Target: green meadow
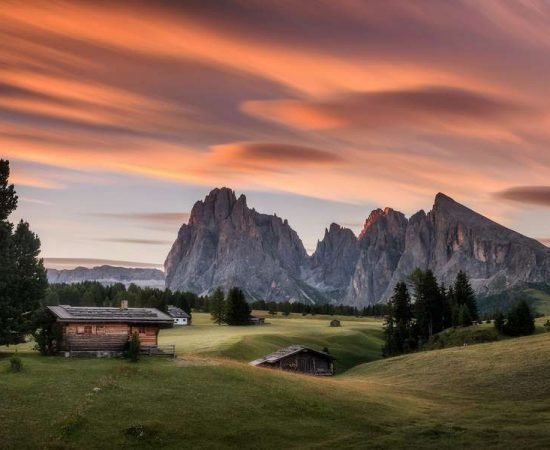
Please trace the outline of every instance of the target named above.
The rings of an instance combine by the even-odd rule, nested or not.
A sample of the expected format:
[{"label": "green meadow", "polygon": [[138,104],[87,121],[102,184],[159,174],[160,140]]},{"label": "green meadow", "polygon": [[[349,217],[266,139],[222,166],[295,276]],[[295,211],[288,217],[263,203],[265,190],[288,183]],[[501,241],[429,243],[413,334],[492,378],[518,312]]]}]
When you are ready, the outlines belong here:
[{"label": "green meadow", "polygon": [[[213,325],[205,315],[195,314],[192,327],[162,331],[161,342],[176,344],[179,356],[176,360],[144,358],[136,364],[118,359],[72,359],[57,357],[40,357],[30,350],[31,344],[0,349],[0,449],[162,448],[358,448],[550,448],[550,333],[540,332],[533,336],[436,350],[380,360],[381,321],[343,319],[342,328],[329,328],[328,317],[304,317],[298,316],[268,318],[269,325],[254,327],[230,327]],[[332,378],[304,376],[251,367],[246,362],[291,342],[327,348],[338,358],[338,375]],[[16,348],[24,366],[21,373],[8,373],[9,357]]]}]

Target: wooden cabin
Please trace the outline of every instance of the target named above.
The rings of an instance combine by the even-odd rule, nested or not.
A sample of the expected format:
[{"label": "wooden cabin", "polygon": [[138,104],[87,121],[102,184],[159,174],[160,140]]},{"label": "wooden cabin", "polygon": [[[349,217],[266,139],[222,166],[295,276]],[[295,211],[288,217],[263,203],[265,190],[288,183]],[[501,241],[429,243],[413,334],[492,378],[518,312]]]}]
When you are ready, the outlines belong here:
[{"label": "wooden cabin", "polygon": [[330,326],[333,327],[340,327],[341,325],[341,321],[337,319],[334,319],[330,321]]},{"label": "wooden cabin", "polygon": [[265,318],[261,317],[254,316],[250,316],[249,321],[250,324],[253,325],[264,325],[265,323]]},{"label": "wooden cabin", "polygon": [[186,312],[182,309],[173,305],[167,305],[167,311],[168,315],[173,318],[174,326],[184,326],[191,325],[191,316]]},{"label": "wooden cabin", "polygon": [[66,351],[99,351],[116,353],[124,350],[133,333],[138,332],[142,349],[157,347],[159,330],[163,328],[169,328],[173,326],[173,318],[154,308],[128,308],[125,301],[120,308],[112,307],[74,307],[65,305],[53,306],[47,306],[62,328],[62,342],[59,349]]},{"label": "wooden cabin", "polygon": [[293,372],[297,372],[314,375],[334,375],[334,357],[328,353],[316,350],[300,345],[293,345],[288,347],[281,349],[271,354],[253,361],[248,364],[260,367],[265,367]]}]

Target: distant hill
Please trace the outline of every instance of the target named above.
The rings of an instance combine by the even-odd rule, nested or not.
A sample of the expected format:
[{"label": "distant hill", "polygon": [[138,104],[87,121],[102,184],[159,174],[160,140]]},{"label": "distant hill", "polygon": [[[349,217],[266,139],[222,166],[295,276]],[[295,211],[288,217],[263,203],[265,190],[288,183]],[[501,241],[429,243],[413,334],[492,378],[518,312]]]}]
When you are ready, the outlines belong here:
[{"label": "distant hill", "polygon": [[461,269],[468,274],[478,297],[491,296],[536,283],[546,285],[550,284],[550,249],[539,242],[511,230],[458,203],[442,193],[437,194],[431,212],[420,211],[409,218],[392,208],[372,210],[357,238],[351,230],[336,224],[331,224],[311,257],[307,254],[300,238],[287,221],[275,215],[262,214],[248,206],[244,195],[237,197],[228,187],[211,191],[205,199],[195,203],[187,224],[183,224],[165,262],[166,286],[172,290],[185,290],[203,294],[218,286],[225,288],[240,286],[249,298],[273,301],[330,302],[343,303],[359,307],[387,301],[396,283],[406,277],[416,268],[432,270],[440,281],[449,286]]},{"label": "distant hill", "polygon": [[91,268],[79,267],[72,269],[65,269],[61,270],[55,269],[47,269],[48,282],[52,284],[67,283],[76,283],[84,281],[97,281],[104,285],[109,285],[117,283],[122,283],[127,286],[133,283],[134,284],[141,287],[151,287],[164,289],[165,283],[164,273],[158,269],[142,268],[129,268],[104,265]]}]

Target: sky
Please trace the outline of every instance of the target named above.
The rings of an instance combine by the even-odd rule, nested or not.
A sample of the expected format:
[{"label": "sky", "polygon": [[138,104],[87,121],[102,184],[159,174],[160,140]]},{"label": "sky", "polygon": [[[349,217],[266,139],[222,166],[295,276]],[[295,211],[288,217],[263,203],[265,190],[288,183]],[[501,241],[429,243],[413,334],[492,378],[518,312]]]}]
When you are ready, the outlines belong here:
[{"label": "sky", "polygon": [[215,187],[226,186],[246,195],[250,207],[288,219],[310,253],[332,221],[358,232],[372,208],[390,206],[408,215],[431,206],[438,191],[517,231],[550,245],[550,2],[542,0],[370,1],[169,1],[159,2],[55,1],[3,1],[0,10],[0,157],[9,159],[20,202],[11,220],[26,219],[40,236],[47,265],[68,267],[112,261],[125,265],[161,266],[181,224],[187,220],[193,204]]}]

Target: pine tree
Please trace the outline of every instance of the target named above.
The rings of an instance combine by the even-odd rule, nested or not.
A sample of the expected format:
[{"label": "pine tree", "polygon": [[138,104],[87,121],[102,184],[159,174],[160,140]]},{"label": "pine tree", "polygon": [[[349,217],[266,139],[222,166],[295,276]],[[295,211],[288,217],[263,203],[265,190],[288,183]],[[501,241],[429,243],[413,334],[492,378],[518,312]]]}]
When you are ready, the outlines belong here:
[{"label": "pine tree", "polygon": [[425,342],[434,334],[442,331],[444,322],[445,303],[445,299],[442,295],[436,278],[431,270],[424,272],[418,270],[414,272],[415,296],[414,314],[416,318],[416,322],[419,340]]},{"label": "pine tree", "polygon": [[385,344],[384,349],[384,355],[388,356],[405,353],[411,350],[415,347],[415,343],[412,334],[413,319],[411,302],[409,293],[405,282],[398,282],[394,289],[394,293],[389,303],[389,310],[384,329]]},{"label": "pine tree", "polygon": [[500,333],[503,333],[504,331],[505,322],[505,318],[503,313],[499,311],[499,312],[496,313],[494,320],[494,326],[496,330]]},{"label": "pine tree", "polygon": [[225,322],[225,304],[224,293],[222,289],[218,286],[209,298],[209,308],[211,316],[213,321],[219,325]]},{"label": "pine tree", "polygon": [[225,318],[225,322],[229,325],[250,325],[249,321],[251,312],[250,308],[241,289],[234,287],[229,290],[226,301]]},{"label": "pine tree", "polygon": [[10,171],[9,162],[0,159],[0,343],[16,343],[26,334],[30,332],[32,327],[31,318],[33,311],[39,307],[40,301],[44,298],[47,285],[46,273],[42,261],[38,258],[40,251],[40,241],[36,235],[30,231],[28,223],[21,221],[13,233],[13,224],[8,221],[8,217],[17,208],[17,197],[13,184],[8,184]]},{"label": "pine tree", "polygon": [[[454,289],[455,305],[459,307],[462,305],[466,305],[468,309],[472,321],[478,321],[479,319],[475,295],[466,272],[460,271],[457,275],[454,285]],[[465,326],[462,322],[460,325]]]},{"label": "pine tree", "polygon": [[520,300],[510,311],[507,316],[506,324],[504,326],[504,333],[510,336],[523,336],[533,334],[535,330],[534,316],[528,304],[525,300]]}]

